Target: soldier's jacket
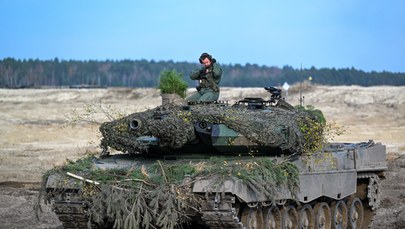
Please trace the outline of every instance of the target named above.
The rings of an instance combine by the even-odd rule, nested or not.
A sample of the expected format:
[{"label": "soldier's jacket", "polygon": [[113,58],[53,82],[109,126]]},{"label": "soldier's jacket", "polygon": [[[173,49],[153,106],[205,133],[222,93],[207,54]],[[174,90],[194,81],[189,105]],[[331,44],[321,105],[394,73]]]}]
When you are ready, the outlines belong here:
[{"label": "soldier's jacket", "polygon": [[193,80],[200,80],[200,87],[203,88],[209,88],[216,92],[220,91],[219,90],[218,84],[220,83],[222,72],[222,70],[219,64],[215,63],[213,63],[209,69],[209,73],[205,74],[201,73],[205,71],[205,67],[200,68],[195,70],[191,72],[190,77]]}]

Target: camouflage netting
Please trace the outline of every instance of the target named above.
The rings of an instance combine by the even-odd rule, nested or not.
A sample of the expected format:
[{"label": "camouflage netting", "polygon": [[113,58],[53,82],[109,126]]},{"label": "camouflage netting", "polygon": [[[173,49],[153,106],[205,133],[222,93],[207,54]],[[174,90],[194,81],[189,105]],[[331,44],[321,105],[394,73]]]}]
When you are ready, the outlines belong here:
[{"label": "camouflage netting", "polygon": [[[188,142],[193,141],[196,137],[194,130],[194,124],[198,122],[203,122],[217,124],[224,124],[228,127],[240,133],[253,142],[261,146],[268,146],[294,152],[301,153],[305,151],[304,147],[311,145],[318,144],[313,141],[321,137],[305,137],[305,134],[309,133],[317,123],[316,117],[303,109],[297,109],[284,102],[282,106],[268,108],[255,110],[247,109],[245,105],[222,106],[217,104],[198,104],[189,106],[186,110],[183,106],[178,106],[169,104],[160,106],[143,112],[135,113],[123,118],[110,122],[105,123],[99,128],[103,135],[101,146],[105,151],[110,147],[123,152],[136,153],[147,150],[147,146],[136,140],[137,137],[144,136],[153,136],[159,138],[159,143],[161,147],[180,148]],[[135,130],[129,128],[129,124],[132,120],[136,120],[139,128]],[[311,135],[322,135],[322,131],[312,131]]]}]

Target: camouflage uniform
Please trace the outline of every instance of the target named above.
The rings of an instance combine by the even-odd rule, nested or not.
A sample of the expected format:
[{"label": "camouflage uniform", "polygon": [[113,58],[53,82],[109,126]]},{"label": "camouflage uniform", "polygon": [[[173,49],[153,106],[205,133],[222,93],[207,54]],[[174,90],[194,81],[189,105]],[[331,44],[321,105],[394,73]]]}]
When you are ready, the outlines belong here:
[{"label": "camouflage uniform", "polygon": [[206,68],[204,67],[195,70],[191,72],[190,77],[193,80],[199,80],[201,84],[197,88],[198,91],[194,93],[194,94],[187,98],[187,101],[192,102],[205,102],[216,101],[219,97],[219,89],[218,84],[220,83],[222,72],[220,65],[214,62],[209,68],[209,72],[205,74]]}]

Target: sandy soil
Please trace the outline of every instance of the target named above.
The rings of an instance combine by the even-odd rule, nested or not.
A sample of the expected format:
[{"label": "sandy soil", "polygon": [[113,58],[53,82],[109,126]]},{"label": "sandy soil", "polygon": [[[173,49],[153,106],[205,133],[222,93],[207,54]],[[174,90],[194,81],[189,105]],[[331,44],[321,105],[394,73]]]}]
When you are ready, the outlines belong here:
[{"label": "sandy soil", "polygon": [[[160,105],[161,101],[158,90],[152,89],[138,89],[116,88],[114,89],[30,89],[12,90],[0,89],[0,228],[60,228],[60,223],[48,207],[44,205],[44,212],[40,220],[36,220],[32,207],[38,193],[39,184],[43,172],[68,160],[74,160],[87,153],[98,153],[99,136],[97,123],[82,121],[84,120],[101,122],[107,120],[106,114],[127,114]],[[383,203],[371,228],[405,228],[405,87],[359,87],[355,86],[345,87],[305,86],[303,92],[305,105],[312,105],[322,110],[329,121],[333,121],[346,130],[344,134],[335,138],[334,141],[355,142],[373,140],[387,145],[387,157],[390,169],[387,173],[387,179],[383,181]],[[270,95],[261,88],[222,88],[220,99],[234,101],[246,97],[262,97],[266,98]],[[297,86],[290,89],[287,101],[293,104],[299,104],[299,95]]]}]

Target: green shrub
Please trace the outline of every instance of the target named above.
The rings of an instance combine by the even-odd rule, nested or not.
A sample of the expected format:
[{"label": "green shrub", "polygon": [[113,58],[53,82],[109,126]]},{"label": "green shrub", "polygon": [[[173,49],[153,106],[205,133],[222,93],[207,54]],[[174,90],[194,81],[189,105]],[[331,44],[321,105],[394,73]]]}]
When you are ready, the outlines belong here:
[{"label": "green shrub", "polygon": [[327,124],[326,123],[326,118],[324,116],[323,112],[321,110],[317,109],[314,106],[310,105],[305,106],[307,107],[301,106],[295,106],[300,110],[308,113],[314,117],[314,121],[321,123],[323,125]]},{"label": "green shrub", "polygon": [[160,73],[160,79],[158,87],[160,90],[162,94],[178,94],[180,97],[185,98],[186,94],[186,90],[188,87],[187,83],[183,80],[183,75],[175,70],[165,70]]}]

